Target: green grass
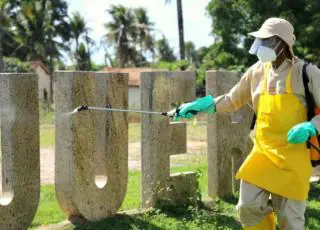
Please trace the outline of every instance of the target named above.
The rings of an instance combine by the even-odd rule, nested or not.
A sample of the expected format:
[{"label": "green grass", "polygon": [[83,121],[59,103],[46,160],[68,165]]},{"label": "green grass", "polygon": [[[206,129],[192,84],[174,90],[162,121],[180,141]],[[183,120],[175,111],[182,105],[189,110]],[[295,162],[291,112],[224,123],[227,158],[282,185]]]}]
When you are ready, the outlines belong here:
[{"label": "green grass", "polygon": [[[187,136],[188,140],[206,140],[207,138],[207,127],[204,125],[189,125],[187,128]],[[141,127],[140,123],[130,123],[129,126],[129,140],[133,142],[140,141],[141,137]]]},{"label": "green grass", "polygon": [[137,142],[141,140],[141,127],[140,123],[130,123],[129,126],[129,141],[132,142]]},{"label": "green grass", "polygon": [[140,207],[141,191],[141,175],[140,171],[129,171],[128,182],[127,191],[126,196],[122,205],[119,211],[121,211],[139,208]]},{"label": "green grass", "polygon": [[[160,229],[191,229],[241,229],[239,222],[237,220],[235,212],[235,205],[237,201],[236,197],[215,200],[215,207],[213,210],[185,207],[173,207],[161,209],[157,209],[141,214],[132,215],[120,214],[113,217],[98,222],[75,225],[71,229]],[[34,229],[38,226],[53,223],[57,223],[63,221],[64,217],[55,198],[54,187],[51,185],[41,186],[41,198],[39,207],[35,218],[30,229]],[[306,229],[312,230],[316,229],[320,229],[320,183],[312,185],[310,195],[308,206],[306,213]],[[119,211],[134,209],[140,207],[140,172],[132,170],[129,174],[129,178],[127,194]],[[200,170],[203,174],[199,180],[200,188],[204,197],[207,197],[207,167],[204,165],[195,165],[191,167],[174,168],[170,171],[175,172]]]},{"label": "green grass", "polygon": [[41,101],[39,104],[39,110],[40,122],[41,126],[43,124],[49,125],[47,124],[53,125],[54,123],[55,114],[54,111],[54,106],[53,104],[50,108],[50,112],[45,112],[44,109],[43,104]]},{"label": "green grass", "polygon": [[56,223],[60,222],[65,218],[63,213],[59,206],[59,205],[56,199],[54,186],[52,185],[42,185],[41,188],[40,201],[36,215],[33,221],[32,227],[40,226],[40,225],[52,223]]},{"label": "green grass", "polygon": [[187,128],[187,136],[188,140],[195,140],[202,141],[207,140],[207,126],[203,125],[189,125]]},{"label": "green grass", "polygon": [[311,230],[320,229],[320,185],[319,181],[317,184],[313,184],[310,191],[309,196],[308,205],[306,213],[306,228],[307,230]]},{"label": "green grass", "polygon": [[53,125],[40,125],[40,147],[43,148],[50,148],[54,147],[55,141],[55,129]]}]

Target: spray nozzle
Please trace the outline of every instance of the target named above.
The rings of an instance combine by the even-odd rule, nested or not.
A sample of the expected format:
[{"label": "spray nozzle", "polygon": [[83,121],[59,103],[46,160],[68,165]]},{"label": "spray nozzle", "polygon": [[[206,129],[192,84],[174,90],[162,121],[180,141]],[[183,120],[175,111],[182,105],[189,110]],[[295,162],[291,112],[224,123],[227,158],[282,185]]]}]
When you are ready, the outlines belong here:
[{"label": "spray nozzle", "polygon": [[79,106],[77,109],[78,112],[85,110],[88,110],[88,106],[82,105],[83,106]]},{"label": "spray nozzle", "polygon": [[74,114],[81,111],[88,110],[89,110],[88,106],[83,105],[81,106],[80,106],[74,109],[71,114]]}]

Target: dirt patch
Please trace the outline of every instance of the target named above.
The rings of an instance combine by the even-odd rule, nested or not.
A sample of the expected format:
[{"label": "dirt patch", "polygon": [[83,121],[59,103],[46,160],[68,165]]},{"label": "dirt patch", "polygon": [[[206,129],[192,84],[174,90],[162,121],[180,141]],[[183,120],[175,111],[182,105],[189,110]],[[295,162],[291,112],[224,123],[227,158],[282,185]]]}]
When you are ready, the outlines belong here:
[{"label": "dirt patch", "polygon": [[[41,178],[41,184],[54,184],[54,164],[55,166],[54,149],[52,148],[40,148],[40,156]],[[141,170],[141,146],[140,142],[129,142],[129,159],[128,164],[129,170]],[[193,154],[206,153],[206,141],[188,141],[187,147],[188,149],[188,153]],[[174,159],[174,163],[170,166],[179,166],[181,165],[178,161],[177,164]],[[183,156],[175,157],[178,159],[182,157]]]},{"label": "dirt patch", "polygon": [[[188,154],[178,155],[172,156],[171,167],[180,166],[193,162],[197,161],[197,159],[201,161],[205,161],[206,159],[207,145],[207,141],[188,141],[187,148]],[[54,148],[40,148],[40,157],[41,179],[41,184],[54,184],[54,167],[55,163],[54,154]],[[141,146],[140,142],[129,142],[129,159],[128,164],[129,170],[141,170]],[[313,170],[313,175],[317,175],[320,176],[320,166]]]},{"label": "dirt patch", "polygon": [[40,172],[41,184],[53,184],[54,182],[54,166],[55,168],[54,149],[52,148],[41,148],[40,151]]}]

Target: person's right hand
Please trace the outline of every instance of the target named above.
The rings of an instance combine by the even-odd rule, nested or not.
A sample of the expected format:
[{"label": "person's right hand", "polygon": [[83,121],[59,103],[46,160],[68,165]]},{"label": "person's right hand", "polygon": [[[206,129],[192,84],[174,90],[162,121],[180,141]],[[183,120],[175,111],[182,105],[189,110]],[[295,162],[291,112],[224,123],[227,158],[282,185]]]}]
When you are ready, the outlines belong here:
[{"label": "person's right hand", "polygon": [[214,98],[210,95],[208,95],[208,96],[200,98],[194,101],[187,103],[182,104],[178,109],[179,111],[177,115],[177,118],[185,118],[189,119],[193,117],[195,115],[200,112],[207,112],[208,114],[212,114],[216,112],[216,108]]}]

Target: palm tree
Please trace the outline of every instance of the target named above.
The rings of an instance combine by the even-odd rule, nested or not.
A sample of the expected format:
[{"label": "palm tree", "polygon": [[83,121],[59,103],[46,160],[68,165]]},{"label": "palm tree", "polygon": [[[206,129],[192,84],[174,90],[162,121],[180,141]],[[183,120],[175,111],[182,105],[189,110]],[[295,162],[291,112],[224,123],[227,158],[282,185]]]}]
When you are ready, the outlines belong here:
[{"label": "palm tree", "polygon": [[16,45],[16,44],[13,38],[12,29],[13,29],[10,17],[14,11],[13,11],[18,4],[18,2],[14,0],[8,1],[10,0],[1,0],[0,3],[0,72],[4,72],[4,56],[10,56],[13,52]]},{"label": "palm tree", "polygon": [[[185,59],[184,35],[183,18],[182,1],[180,0],[176,0],[177,4],[177,8],[178,22],[179,40],[180,52],[180,58],[181,60]],[[171,2],[171,0],[165,0],[166,5],[167,4]]]},{"label": "palm tree", "polygon": [[137,8],[135,8],[134,11],[136,18],[137,24],[136,24],[138,36],[138,42],[140,46],[140,52],[142,56],[144,51],[151,51],[151,53],[154,53],[154,49],[155,43],[153,38],[151,34],[152,30],[154,30],[153,25],[154,27],[154,23],[150,21],[150,20],[145,9],[141,7]]},{"label": "palm tree", "polygon": [[[67,4],[62,0],[41,0],[39,1],[23,1],[20,8],[16,12],[12,19],[14,20],[16,40],[19,44],[17,51],[21,50],[25,52],[25,57],[20,57],[29,60],[38,60],[42,61],[47,65],[50,57],[57,58],[61,55],[59,47],[67,49],[67,45],[63,42],[69,40],[70,36],[69,22],[67,19]],[[57,40],[58,37],[62,38],[62,42]]]},{"label": "palm tree", "polygon": [[158,41],[157,42],[157,47],[159,59],[159,61],[164,61],[171,62],[176,60],[176,57],[174,56],[172,48],[170,48],[168,40],[164,37]]},{"label": "palm tree", "polygon": [[53,101],[53,81],[54,61],[62,56],[61,50],[67,50],[68,48],[66,41],[70,40],[70,25],[68,20],[67,3],[63,0],[39,0],[37,1],[21,1],[19,7],[16,7],[14,13],[11,18],[14,24],[15,30],[15,41],[19,44],[15,51],[15,52],[21,60],[28,61],[41,61],[48,66],[50,73],[50,100]]},{"label": "palm tree", "polygon": [[72,14],[70,25],[71,25],[71,36],[75,39],[76,45],[76,51],[78,51],[79,47],[79,40],[81,35],[85,33],[86,29],[84,16],[83,18],[79,12],[76,12]]},{"label": "palm tree", "polygon": [[[94,43],[93,39],[89,37],[89,31],[90,29],[86,24],[84,17],[81,16],[79,12],[76,12],[72,14],[71,21],[70,26],[71,24],[71,35],[75,40],[76,44],[76,48],[74,54],[75,58],[77,62],[76,67],[77,70],[90,70],[91,68],[91,55],[90,48]],[[79,45],[81,37],[85,42],[87,47],[85,47],[83,43],[80,52],[79,48],[80,49]],[[87,63],[80,63],[84,61]],[[83,55],[85,51],[86,55]],[[86,57],[84,60],[84,56]]]},{"label": "palm tree", "polygon": [[135,24],[135,16],[133,11],[129,8],[125,7],[121,5],[112,5],[110,9],[106,11],[111,15],[112,21],[105,24],[105,28],[109,31],[106,35],[108,42],[115,44],[116,50],[116,55],[119,61],[119,65],[121,68],[126,66],[129,61],[130,52],[134,49],[130,46],[130,42],[136,42],[138,37]]},{"label": "palm tree", "polygon": [[197,55],[194,43],[190,41],[185,43],[185,54],[186,58],[189,63],[194,63],[196,61],[197,57]]},{"label": "palm tree", "polygon": [[[147,61],[143,54],[147,51],[150,51],[154,55],[154,50],[155,44],[153,36],[151,31],[154,31],[153,24],[148,17],[147,12],[144,8],[128,8],[121,5],[113,5],[108,11],[112,18],[112,21],[104,25],[108,32],[106,36],[109,43],[113,44],[116,49],[116,55],[119,62],[120,67],[129,66],[127,65],[141,66],[148,62]],[[136,47],[140,48],[139,53]]]},{"label": "palm tree", "polygon": [[89,56],[85,46],[84,43],[81,42],[77,51],[76,50],[77,64],[77,69],[80,70],[88,70],[90,69],[88,59],[89,59],[88,55]]},{"label": "palm tree", "polygon": [[7,7],[7,3],[8,2],[4,1],[0,3],[1,4],[0,7],[0,72],[3,72],[4,68],[3,51],[3,47],[2,42],[3,44],[3,39],[5,31],[5,16],[6,16],[4,12],[6,5]]},{"label": "palm tree", "polygon": [[88,70],[91,70],[92,66],[91,59],[91,52],[92,46],[96,45],[95,44],[95,42],[89,35],[89,31],[92,29],[88,28],[87,29],[85,32],[85,34],[84,38],[87,49],[87,53],[88,57],[87,62],[88,60]]}]

